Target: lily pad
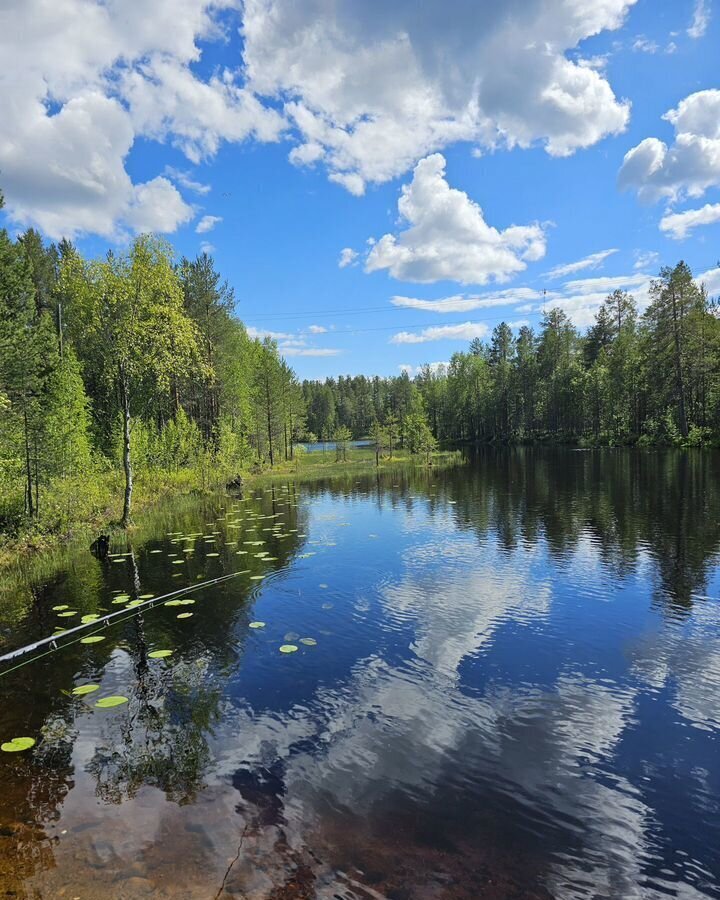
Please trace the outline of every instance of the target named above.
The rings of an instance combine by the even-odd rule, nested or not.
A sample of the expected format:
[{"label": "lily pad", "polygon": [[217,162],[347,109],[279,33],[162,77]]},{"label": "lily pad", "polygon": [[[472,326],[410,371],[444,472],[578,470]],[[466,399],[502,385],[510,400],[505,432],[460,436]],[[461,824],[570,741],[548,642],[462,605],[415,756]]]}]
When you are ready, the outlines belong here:
[{"label": "lily pad", "polygon": [[94,707],[104,709],[113,708],[124,704],[128,702],[128,698],[120,695],[114,695],[99,699],[96,703]]},{"label": "lily pad", "polygon": [[152,659],[161,659],[169,657],[173,654],[173,650],[157,650],[149,653],[148,657]]},{"label": "lily pad", "polygon": [[52,607],[53,612],[54,611],[61,611],[69,609],[69,606],[66,604],[60,604],[62,605],[57,605]]},{"label": "lily pad", "polygon": [[265,622],[258,621],[254,621],[254,622],[249,623],[249,627],[253,629],[259,629],[265,627]]},{"label": "lily pad", "polygon": [[57,615],[60,617],[71,617],[77,615],[77,611],[71,610],[67,610],[69,611],[62,612]]},{"label": "lily pad", "polygon": [[139,595],[138,599],[143,600],[152,599],[155,595],[151,593],[147,593],[145,594]]},{"label": "lily pad", "polygon": [[74,688],[71,693],[75,696],[84,696],[88,694],[92,693],[100,689],[100,685],[94,684],[84,684],[86,685],[81,685]]},{"label": "lily pad", "polygon": [[98,643],[105,640],[105,636],[99,635],[92,635],[81,639],[81,644],[91,644]]},{"label": "lily pad", "polygon": [[317,645],[317,641],[315,639],[311,638],[301,638],[299,642],[307,646],[315,646]]},{"label": "lily pad", "polygon": [[261,580],[265,578],[265,575],[253,575],[252,577],[251,575],[251,580]]},{"label": "lily pad", "polygon": [[9,741],[1,744],[0,749],[5,752],[20,752],[29,749],[36,744],[35,739],[28,737],[15,737]]},{"label": "lily pad", "polygon": [[206,553],[207,558],[208,557],[218,557],[219,555],[220,554],[216,552]]},{"label": "lily pad", "polygon": [[82,624],[88,624],[99,619],[99,614],[87,614],[82,616],[81,621]]},{"label": "lily pad", "polygon": [[184,612],[177,615],[178,620],[179,619],[186,619],[193,616],[193,613],[188,612]]},{"label": "lily pad", "polygon": [[281,645],[279,649],[281,653],[288,654],[296,652],[299,648],[293,644],[285,644]]},{"label": "lily pad", "polygon": [[284,635],[284,640],[290,643],[299,640],[299,635],[294,632],[289,632]]}]

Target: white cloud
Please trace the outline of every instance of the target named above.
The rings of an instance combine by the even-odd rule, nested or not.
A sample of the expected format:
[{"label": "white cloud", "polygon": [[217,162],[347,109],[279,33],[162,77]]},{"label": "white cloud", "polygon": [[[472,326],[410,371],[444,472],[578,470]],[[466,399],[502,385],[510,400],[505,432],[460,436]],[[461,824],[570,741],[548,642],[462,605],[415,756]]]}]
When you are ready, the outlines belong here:
[{"label": "white cloud", "polygon": [[647,279],[646,275],[639,273],[631,275],[601,277],[572,280],[564,284],[565,291],[575,292],[581,294],[587,294],[594,293],[599,291],[609,293],[617,289],[627,289],[631,287],[643,284]]},{"label": "white cloud", "polygon": [[440,154],[433,154],[416,164],[411,183],[403,186],[398,206],[401,219],[408,227],[397,235],[386,234],[375,243],[368,254],[365,268],[368,273],[386,268],[394,278],[425,283],[443,280],[483,284],[491,279],[503,281],[526,268],[526,261],[538,260],[545,254],[545,235],[540,225],[510,226],[502,232],[486,223],[481,208],[462,191],[450,187],[445,177],[445,158]]},{"label": "white cloud", "polygon": [[[52,238],[93,232],[112,239],[123,237],[127,229],[173,230],[189,218],[189,207],[164,176],[135,185],[125,168],[126,158],[138,136],[172,141],[195,159],[214,151],[222,140],[237,140],[253,134],[264,140],[277,138],[283,126],[280,114],[264,108],[225,71],[204,81],[189,68],[200,59],[199,41],[221,37],[217,15],[231,0],[159,0],[149,5],[133,0],[68,0],[50,5],[44,0],[26,0],[0,12],[0,120],[2,127],[0,166],[9,217],[21,226],[36,225]],[[149,210],[149,197],[166,200],[165,209]]]},{"label": "white cloud", "polygon": [[586,269],[595,269],[601,266],[604,261],[610,256],[618,252],[618,248],[613,248],[591,254],[578,261],[558,266],[547,273],[547,277],[551,279],[561,278],[579,271]]},{"label": "white cloud", "polygon": [[568,56],[585,38],[620,27],[634,0],[581,0],[511,0],[494,4],[452,0],[445,4],[398,0],[382,6],[339,0],[246,0],[244,21],[245,57],[250,86],[262,95],[282,101],[302,144],[291,153],[293,163],[326,164],[332,179],[359,195],[367,182],[380,183],[401,175],[420,158],[457,141],[471,141],[485,147],[543,144],[550,155],[563,156],[626,128],[630,103],[618,100],[603,73]]},{"label": "white cloud", "polygon": [[339,268],[344,268],[356,264],[358,257],[358,253],[352,248],[347,247],[342,249],[340,255],[338,263]]},{"label": "white cloud", "polygon": [[660,48],[656,41],[647,39],[644,35],[639,35],[635,40],[632,46],[632,50],[636,52],[641,52],[651,54],[657,53]]},{"label": "white cloud", "polygon": [[708,27],[710,18],[710,10],[708,0],[696,0],[693,12],[693,18],[691,24],[687,30],[687,34],[695,40],[704,36]]},{"label": "white cloud", "polygon": [[[401,372],[405,372],[411,377],[421,374],[425,367],[425,365],[414,366],[409,364],[402,364],[397,367]],[[431,372],[436,373],[440,370],[445,369],[449,366],[449,361],[438,361],[426,364]]]},{"label": "white cloud", "polygon": [[646,138],[626,154],[618,178],[621,189],[635,189],[641,201],[652,202],[665,198],[673,202],[688,197],[700,197],[710,187],[720,185],[720,90],[710,89],[691,94],[663,116],[675,128],[675,141],[670,147],[655,137]]},{"label": "white cloud", "polygon": [[191,173],[187,170],[182,170],[172,166],[166,165],[163,172],[166,177],[174,181],[184,188],[200,195],[207,195],[211,190],[211,185],[199,182],[193,178]]},{"label": "white cloud", "polygon": [[340,349],[328,348],[310,348],[287,345],[280,345],[279,349],[282,354],[286,356],[297,357],[331,357],[339,355],[342,351]]},{"label": "white cloud", "polygon": [[200,234],[210,232],[215,226],[223,221],[223,218],[219,216],[209,215],[204,215],[197,224],[195,231]]},{"label": "white cloud", "polygon": [[482,323],[465,322],[465,323],[425,328],[419,332],[402,331],[392,336],[390,342],[396,344],[415,344],[443,340],[470,341],[476,338],[481,338],[486,336],[488,332],[488,326]]},{"label": "white cloud", "polygon": [[329,330],[325,327],[317,324],[313,324],[308,327],[308,331],[312,334],[320,334],[325,333]]},{"label": "white cloud", "polygon": [[215,252],[215,246],[211,243],[207,241],[202,241],[200,245],[200,252],[210,255]]},{"label": "white cloud", "polygon": [[656,251],[649,251],[635,250],[635,261],[633,267],[636,270],[652,268],[657,268],[660,260],[660,254]]},{"label": "white cloud", "polygon": [[687,210],[680,213],[667,213],[660,221],[659,229],[673,239],[680,240],[687,238],[692,230],[698,227],[716,223],[720,221],[720,204],[707,204],[700,208]]},{"label": "white cloud", "polygon": [[695,280],[698,285],[704,285],[707,291],[710,296],[716,296],[720,294],[720,267],[715,267],[704,272],[696,276]]},{"label": "white cloud", "polygon": [[252,339],[259,339],[261,340],[267,337],[277,341],[292,341],[295,337],[293,333],[277,332],[271,330],[261,329],[252,326],[248,326],[246,330],[248,335]]},{"label": "white cloud", "polygon": [[439,313],[446,313],[467,312],[481,308],[490,308],[514,304],[521,300],[537,299],[543,296],[541,292],[527,288],[519,288],[496,292],[491,295],[479,295],[473,296],[457,295],[436,300],[429,300],[400,296],[393,296],[390,301],[395,306]]}]

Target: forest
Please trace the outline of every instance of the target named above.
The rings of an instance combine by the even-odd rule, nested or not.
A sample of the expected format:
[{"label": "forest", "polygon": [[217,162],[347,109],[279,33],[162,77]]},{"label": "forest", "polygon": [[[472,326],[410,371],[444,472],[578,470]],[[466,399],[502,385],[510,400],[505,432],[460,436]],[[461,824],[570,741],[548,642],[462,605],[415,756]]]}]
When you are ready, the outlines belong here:
[{"label": "forest", "polygon": [[350,438],[370,437],[376,445],[376,460],[402,450],[429,458],[439,443],[563,443],[701,446],[720,439],[720,325],[715,306],[684,263],[662,269],[652,287],[652,302],[641,316],[632,297],[618,290],[607,297],[587,333],[581,334],[561,309],[548,309],[538,331],[522,326],[516,336],[506,323],[498,324],[487,343],[477,340],[442,367],[427,366],[415,377],[345,377],[300,383],[272,340],[251,338],[236,314],[234,293],[207,254],[178,261],[170,244],[149,234],[137,238],[125,249],[88,261],[69,240],[47,245],[33,228],[13,240],[4,228],[0,233],[0,531],[10,535],[31,523],[41,530],[57,531],[122,497],[120,525],[131,523],[135,487],[147,492],[190,485],[209,487],[250,471],[261,471],[294,458],[298,442],[333,439],[344,452]]},{"label": "forest", "polygon": [[435,440],[486,443],[557,443],[599,445],[628,445],[703,446],[720,441],[720,321],[716,304],[694,280],[690,268],[682,261],[672,268],[663,267],[651,286],[651,303],[641,316],[632,295],[617,289],[604,300],[587,332],[582,335],[562,309],[550,307],[544,315],[538,331],[523,325],[516,335],[504,321],[494,329],[489,341],[474,340],[466,352],[454,353],[447,365],[425,366],[412,380],[406,373],[390,378],[345,377],[301,384],[309,432],[323,439],[346,427],[356,439],[378,430],[386,445],[397,435],[402,440],[402,424],[412,412],[425,414]]}]

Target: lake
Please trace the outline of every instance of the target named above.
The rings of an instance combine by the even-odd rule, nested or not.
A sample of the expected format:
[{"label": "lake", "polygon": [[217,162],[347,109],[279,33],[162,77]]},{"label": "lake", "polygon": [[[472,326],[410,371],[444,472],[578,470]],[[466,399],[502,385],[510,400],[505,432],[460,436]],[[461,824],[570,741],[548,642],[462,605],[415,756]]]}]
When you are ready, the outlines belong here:
[{"label": "lake", "polygon": [[[126,620],[99,631],[102,641],[62,647],[0,677],[0,738],[34,737],[31,750],[0,753],[0,888],[15,898],[109,898],[403,900],[720,897],[720,455],[708,452],[520,450],[480,452],[465,467],[431,471],[420,468],[305,483],[277,482],[236,497],[186,498],[164,505],[104,562],[83,551],[32,584],[7,582],[3,597],[2,652],[25,645],[85,616],[120,609],[145,594],[163,595],[235,571],[243,574],[180,597],[193,602],[128,612]],[[97,700],[119,695],[129,702],[102,709]],[[100,686],[84,696],[71,693],[82,685]]]},{"label": "lake", "polygon": [[[334,453],[338,444],[334,441],[316,442],[302,444],[306,452],[317,453],[317,452]],[[365,439],[355,440],[345,442],[347,449],[354,448],[365,448],[374,446],[373,441]]]}]

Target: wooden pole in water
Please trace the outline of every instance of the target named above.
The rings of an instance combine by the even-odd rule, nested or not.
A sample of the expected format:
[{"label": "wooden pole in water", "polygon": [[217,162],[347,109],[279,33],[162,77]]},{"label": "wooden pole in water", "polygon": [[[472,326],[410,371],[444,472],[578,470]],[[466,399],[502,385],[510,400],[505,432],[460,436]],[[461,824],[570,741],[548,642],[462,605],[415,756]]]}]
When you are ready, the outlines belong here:
[{"label": "wooden pole in water", "polygon": [[235,572],[198,584],[189,586],[167,594],[151,598],[130,608],[125,607],[87,623],[66,630],[59,634],[45,638],[0,656],[0,663],[11,661],[48,645],[53,649],[58,649],[58,641],[70,635],[98,626],[107,627],[118,617],[138,612],[174,597],[217,584],[241,574],[240,572]]}]

